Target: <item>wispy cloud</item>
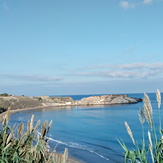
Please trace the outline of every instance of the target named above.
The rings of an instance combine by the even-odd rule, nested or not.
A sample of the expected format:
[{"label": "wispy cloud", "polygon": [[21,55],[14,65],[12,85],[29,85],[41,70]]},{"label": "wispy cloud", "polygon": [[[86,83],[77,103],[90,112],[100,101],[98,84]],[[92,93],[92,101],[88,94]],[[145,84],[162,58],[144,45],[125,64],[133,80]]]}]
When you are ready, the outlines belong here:
[{"label": "wispy cloud", "polygon": [[122,1],[120,4],[121,7],[125,9],[129,8],[130,6],[129,2],[125,1]]},{"label": "wispy cloud", "polygon": [[114,65],[99,65],[90,67],[86,72],[80,72],[72,74],[71,75],[77,76],[94,77],[105,77],[110,78],[133,79],[142,79],[153,78],[159,76],[163,76],[163,63],[150,63],[152,64],[146,63],[134,63],[132,64]]},{"label": "wispy cloud", "polygon": [[0,75],[7,78],[10,78],[20,80],[33,81],[46,82],[55,81],[59,81],[63,79],[62,77],[52,77],[46,76],[32,75],[16,75],[7,74],[3,75]]},{"label": "wispy cloud", "polygon": [[143,2],[144,4],[148,4],[152,3],[153,0],[144,0]]},{"label": "wispy cloud", "polygon": [[121,0],[120,5],[123,9],[134,8],[140,5],[145,5],[150,4],[154,1],[152,0],[144,0],[132,2],[129,2],[129,0],[127,1],[122,1]]}]

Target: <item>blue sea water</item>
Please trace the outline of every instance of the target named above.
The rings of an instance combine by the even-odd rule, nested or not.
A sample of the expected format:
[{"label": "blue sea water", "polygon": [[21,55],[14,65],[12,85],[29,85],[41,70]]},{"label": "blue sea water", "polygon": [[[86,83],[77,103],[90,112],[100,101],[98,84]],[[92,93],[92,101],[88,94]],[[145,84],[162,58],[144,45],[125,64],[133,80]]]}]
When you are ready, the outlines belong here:
[{"label": "blue sea water", "polygon": [[[59,152],[63,152],[64,148],[68,148],[70,156],[87,163],[119,163],[123,162],[123,155],[122,157],[123,150],[119,144],[117,139],[124,141],[129,148],[132,148],[132,142],[126,131],[126,129],[124,125],[124,121],[127,121],[131,128],[134,136],[138,143],[141,142],[142,134],[138,114],[140,107],[143,107],[143,102],[133,104],[116,105],[92,106],[65,107],[61,109],[56,110],[56,108],[48,108],[33,110],[19,112],[11,115],[10,123],[13,124],[22,122],[27,123],[33,113],[35,116],[35,122],[40,119],[42,123],[46,120],[53,120],[53,124],[48,136],[50,139],[49,144],[52,150],[55,149]],[[156,125],[158,118],[158,112],[155,94],[151,93],[147,95],[149,95],[154,111],[154,119],[156,119]],[[92,96],[90,95],[73,95],[74,100],[78,100],[84,97]],[[143,94],[129,94],[130,97],[143,98]],[[148,130],[148,125],[146,121],[145,125],[146,135]]]}]

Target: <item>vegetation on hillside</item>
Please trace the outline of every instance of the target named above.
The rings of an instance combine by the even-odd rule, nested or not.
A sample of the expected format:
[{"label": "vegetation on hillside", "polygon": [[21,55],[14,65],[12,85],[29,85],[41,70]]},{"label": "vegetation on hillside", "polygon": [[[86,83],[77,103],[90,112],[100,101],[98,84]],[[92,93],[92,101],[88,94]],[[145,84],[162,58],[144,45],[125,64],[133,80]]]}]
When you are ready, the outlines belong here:
[{"label": "vegetation on hillside", "polygon": [[[147,94],[144,94],[144,109],[140,108],[139,115],[139,119],[142,126],[142,142],[141,144],[137,144],[139,143],[135,141],[134,136],[130,127],[127,122],[125,122],[125,126],[135,148],[131,150],[128,148],[127,147],[124,142],[118,140],[120,144],[124,150],[124,162],[127,163],[150,163],[148,162],[155,163],[163,163],[163,132],[162,128],[160,111],[161,103],[161,95],[159,90],[157,90],[156,95],[157,102],[158,104],[159,114],[159,118],[158,120],[159,126],[155,125],[156,120],[155,122],[153,115],[153,110],[150,99],[149,98]],[[145,134],[144,125],[145,121],[147,121],[149,125],[148,132],[146,133]],[[147,137],[147,140],[144,138]]]},{"label": "vegetation on hillside", "polygon": [[69,150],[65,149],[64,154],[59,154],[55,152],[57,151],[51,151],[49,150],[48,141],[48,137],[46,137],[49,131],[52,124],[52,120],[49,124],[46,120],[43,124],[40,136],[37,132],[37,130],[40,124],[40,121],[37,122],[35,126],[34,125],[34,116],[33,114],[30,121],[28,121],[26,132],[25,130],[24,132],[24,123],[20,123],[18,128],[15,130],[10,127],[8,123],[9,121],[10,114],[10,110],[8,110],[6,116],[5,114],[4,119],[2,123],[2,128],[0,131],[0,162],[3,163],[66,163],[66,161],[68,157],[68,151]]}]

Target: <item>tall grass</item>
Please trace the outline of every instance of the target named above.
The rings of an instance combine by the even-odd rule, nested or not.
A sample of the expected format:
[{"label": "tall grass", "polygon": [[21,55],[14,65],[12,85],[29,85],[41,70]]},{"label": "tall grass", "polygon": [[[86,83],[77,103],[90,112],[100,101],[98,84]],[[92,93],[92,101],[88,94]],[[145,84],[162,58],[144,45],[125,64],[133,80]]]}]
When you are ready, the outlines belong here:
[{"label": "tall grass", "polygon": [[[123,141],[118,141],[122,147],[124,151],[124,162],[127,163],[163,163],[163,131],[161,127],[161,116],[160,112],[161,104],[161,95],[159,90],[157,90],[156,94],[156,98],[158,105],[159,113],[159,117],[158,122],[159,120],[159,126],[156,126],[155,124],[156,120],[154,120],[153,115],[153,110],[150,99],[149,98],[147,94],[144,94],[144,98],[143,100],[144,104],[143,109],[141,107],[139,113],[139,117],[140,123],[142,127],[142,139],[141,144],[139,144],[135,141],[134,136],[130,127],[126,121],[125,124],[128,133],[133,143],[134,149],[130,150],[132,149],[127,148],[127,147]],[[145,121],[147,121],[148,125],[148,131],[149,132],[145,133],[144,126]],[[145,140],[145,134],[146,134],[147,140]],[[156,129],[159,129],[159,132],[156,131]]]},{"label": "tall grass", "polygon": [[68,151],[69,150],[65,149],[64,154],[59,154],[55,152],[57,151],[50,151],[49,148],[48,143],[48,139],[46,136],[48,133],[52,124],[52,120],[49,124],[46,120],[42,126],[42,130],[40,135],[37,134],[37,130],[40,124],[40,121],[37,122],[35,126],[34,125],[34,115],[32,115],[30,121],[28,121],[26,131],[24,131],[24,123],[20,123],[18,129],[17,128],[15,132],[9,125],[10,111],[10,109],[9,109],[4,117],[2,124],[2,128],[0,132],[0,163],[52,163],[66,163],[66,162],[68,158]]}]

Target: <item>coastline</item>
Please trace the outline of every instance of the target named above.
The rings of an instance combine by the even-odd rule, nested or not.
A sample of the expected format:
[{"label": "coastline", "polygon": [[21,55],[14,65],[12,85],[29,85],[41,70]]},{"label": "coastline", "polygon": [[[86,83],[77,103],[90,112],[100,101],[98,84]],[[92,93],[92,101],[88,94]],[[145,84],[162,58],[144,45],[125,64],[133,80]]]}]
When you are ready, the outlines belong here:
[{"label": "coastline", "polygon": [[[36,109],[40,109],[48,107],[51,107],[49,106],[39,106],[41,107],[27,108],[20,109],[10,110],[10,112],[11,114],[22,111],[32,110]],[[7,111],[6,111],[2,113],[0,113],[0,122],[4,121],[3,120],[3,116],[5,115]]]},{"label": "coastline", "polygon": [[[32,110],[38,109],[43,110],[47,108],[53,107],[55,109],[53,110],[58,110],[63,109],[64,106],[65,108],[69,106],[69,107],[78,106],[87,106],[94,105],[96,106],[101,105],[99,106],[108,105],[115,105],[130,104],[139,102],[142,99],[132,98],[131,98],[126,95],[104,95],[102,96],[93,96],[81,99],[82,100],[73,101],[75,100],[70,99],[70,97],[67,98],[63,97],[47,97],[41,96],[36,98],[42,99],[41,102],[36,104],[39,106],[32,107],[31,105],[27,105],[27,103],[25,103],[24,108],[15,109],[11,109],[10,112],[12,114],[18,112]],[[67,163],[84,163],[84,162],[72,157],[68,157]],[[3,121],[3,117],[6,113],[8,111],[4,111],[6,112],[0,113],[0,122],[2,122]],[[15,95],[14,99],[18,98],[18,100],[26,98],[27,97],[16,97]],[[30,102],[32,98],[28,98],[26,102]],[[36,100],[36,99],[32,99],[34,103]],[[22,104],[23,103],[25,101],[21,101]],[[9,100],[12,98],[11,96]],[[30,101],[28,100],[30,99]],[[31,107],[28,107],[29,106]]]}]

